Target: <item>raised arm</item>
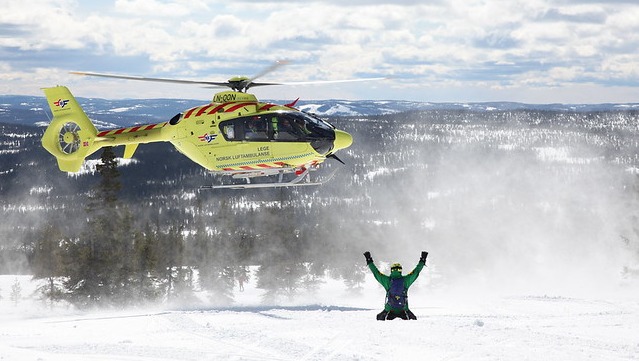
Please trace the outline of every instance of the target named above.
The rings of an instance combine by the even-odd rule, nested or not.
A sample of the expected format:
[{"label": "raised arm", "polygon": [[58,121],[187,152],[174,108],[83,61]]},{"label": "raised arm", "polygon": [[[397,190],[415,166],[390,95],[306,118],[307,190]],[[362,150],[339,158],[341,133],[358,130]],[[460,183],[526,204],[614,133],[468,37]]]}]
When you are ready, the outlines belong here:
[{"label": "raised arm", "polygon": [[405,277],[405,283],[406,287],[410,287],[410,286],[418,277],[425,265],[428,252],[424,251],[422,251],[421,256],[418,263],[414,269],[406,276]]},{"label": "raised arm", "polygon": [[389,277],[381,273],[376,266],[371,256],[370,252],[366,251],[364,254],[368,266],[375,278],[385,289],[386,290],[388,290],[390,283]]}]

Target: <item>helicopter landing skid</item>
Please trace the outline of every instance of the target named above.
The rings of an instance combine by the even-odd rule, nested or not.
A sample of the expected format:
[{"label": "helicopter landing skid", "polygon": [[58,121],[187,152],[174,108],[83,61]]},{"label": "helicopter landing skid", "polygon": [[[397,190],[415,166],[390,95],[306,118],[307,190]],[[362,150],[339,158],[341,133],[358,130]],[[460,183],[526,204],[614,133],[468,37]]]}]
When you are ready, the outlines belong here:
[{"label": "helicopter landing skid", "polygon": [[201,186],[200,190],[221,189],[240,189],[263,188],[279,188],[288,187],[311,186],[321,185],[333,178],[337,169],[333,170],[330,174],[322,179],[314,181],[311,181],[310,173],[310,169],[305,169],[301,172],[296,174],[295,178],[288,181],[284,181],[284,174],[291,172],[282,170],[278,171],[276,180],[272,182],[256,183],[251,183],[251,178],[254,176],[248,174],[243,177],[241,173],[232,175],[234,179],[242,178],[246,180],[246,183],[239,183]]}]

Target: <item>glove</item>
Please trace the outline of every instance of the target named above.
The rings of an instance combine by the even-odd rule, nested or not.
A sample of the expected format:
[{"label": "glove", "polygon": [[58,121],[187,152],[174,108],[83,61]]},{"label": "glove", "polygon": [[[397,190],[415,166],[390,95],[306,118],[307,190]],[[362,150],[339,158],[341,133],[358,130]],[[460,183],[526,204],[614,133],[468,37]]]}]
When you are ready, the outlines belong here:
[{"label": "glove", "polygon": [[426,260],[428,253],[429,252],[423,251],[422,250],[420,259],[419,261],[424,263],[425,265],[426,261]]},{"label": "glove", "polygon": [[364,254],[367,264],[373,263],[373,260],[369,251],[365,251],[367,252],[364,252]]}]

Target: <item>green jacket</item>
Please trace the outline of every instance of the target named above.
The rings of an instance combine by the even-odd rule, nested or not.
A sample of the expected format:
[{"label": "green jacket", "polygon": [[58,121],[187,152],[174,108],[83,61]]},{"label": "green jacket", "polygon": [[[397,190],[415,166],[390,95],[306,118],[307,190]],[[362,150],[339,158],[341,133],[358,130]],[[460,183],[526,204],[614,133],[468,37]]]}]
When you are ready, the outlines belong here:
[{"label": "green jacket", "polygon": [[[417,278],[419,274],[425,265],[425,263],[420,261],[412,271],[406,275],[402,275],[401,272],[391,272],[390,276],[381,273],[373,262],[368,263],[368,266],[372,272],[375,278],[384,288],[387,293],[388,293],[390,286],[390,279],[395,278],[402,277],[404,284],[404,289],[407,291],[412,284]],[[398,312],[404,310],[408,310],[408,300],[403,309],[393,309],[387,301],[386,301],[384,309],[387,311],[391,311]]]}]

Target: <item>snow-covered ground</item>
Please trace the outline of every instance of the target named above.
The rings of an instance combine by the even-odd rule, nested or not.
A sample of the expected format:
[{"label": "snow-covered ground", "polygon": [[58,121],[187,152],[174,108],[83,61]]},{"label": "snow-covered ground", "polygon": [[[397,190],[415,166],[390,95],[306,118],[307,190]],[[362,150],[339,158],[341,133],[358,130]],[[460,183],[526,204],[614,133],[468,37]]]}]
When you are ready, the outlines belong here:
[{"label": "snow-covered ground", "polygon": [[[36,284],[27,276],[0,276],[0,360],[306,360],[639,360],[639,293],[630,293],[627,284],[625,292],[588,293],[577,296],[565,294],[532,294],[510,295],[493,292],[483,294],[470,289],[433,287],[429,277],[420,277],[411,289],[410,302],[418,321],[375,321],[375,315],[381,310],[384,290],[369,277],[359,295],[349,295],[340,281],[327,281],[314,295],[271,306],[261,304],[261,292],[251,281],[243,292],[236,292],[234,306],[225,308],[204,306],[168,307],[87,312],[59,306],[49,309],[31,296]],[[17,305],[11,298],[12,285],[20,283],[21,295]]]}]

